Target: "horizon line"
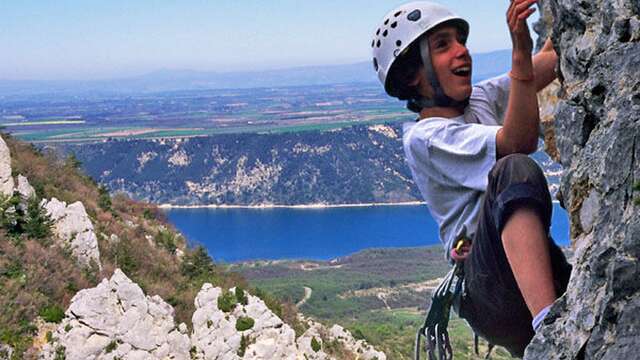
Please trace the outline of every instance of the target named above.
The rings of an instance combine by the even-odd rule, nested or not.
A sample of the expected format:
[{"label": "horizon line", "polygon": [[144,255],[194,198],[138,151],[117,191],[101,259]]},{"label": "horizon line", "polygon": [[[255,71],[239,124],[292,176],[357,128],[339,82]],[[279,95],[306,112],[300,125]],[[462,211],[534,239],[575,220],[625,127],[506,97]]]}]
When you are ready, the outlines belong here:
[{"label": "horizon line", "polygon": [[[251,73],[258,73],[278,71],[282,71],[311,68],[320,67],[331,67],[356,65],[368,62],[370,60],[354,60],[350,61],[341,61],[334,63],[308,64],[286,66],[288,65],[276,65],[272,67],[268,67],[263,69],[243,69],[224,71],[207,70],[187,68],[180,68],[162,67],[155,69],[137,72],[133,72],[129,75],[116,75],[92,78],[72,78],[68,77],[54,78],[23,78],[13,79],[0,77],[0,82],[89,82],[112,81],[123,80],[148,76],[156,73],[169,72],[184,72],[208,74],[228,74]],[[497,52],[510,51],[511,49],[506,48],[482,52],[472,53],[472,55],[488,54]]]}]

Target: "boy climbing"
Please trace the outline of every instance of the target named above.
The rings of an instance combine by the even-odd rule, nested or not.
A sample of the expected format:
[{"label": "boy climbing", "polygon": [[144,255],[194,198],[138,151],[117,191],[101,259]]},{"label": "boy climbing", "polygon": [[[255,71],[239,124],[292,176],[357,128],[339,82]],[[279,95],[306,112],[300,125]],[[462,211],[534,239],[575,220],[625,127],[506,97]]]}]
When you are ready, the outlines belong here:
[{"label": "boy climbing", "polygon": [[549,236],[552,205],[545,177],[538,165],[526,155],[536,151],[540,123],[536,93],[554,80],[557,56],[549,39],[538,54],[532,57],[533,45],[526,20],[534,11],[535,0],[512,0],[506,15],[513,46],[511,71],[505,75],[471,86],[472,59],[465,45],[469,30],[468,23],[441,5],[428,2],[413,2],[399,7],[385,16],[373,39],[373,65],[387,93],[407,102],[407,108],[419,114],[418,121],[404,125],[403,142],[407,163],[432,215],[439,225],[440,240],[445,244],[446,257],[463,270],[464,285],[457,310],[477,333],[493,344],[503,346],[516,356],[521,356],[555,299],[565,291],[571,269],[561,251]]}]

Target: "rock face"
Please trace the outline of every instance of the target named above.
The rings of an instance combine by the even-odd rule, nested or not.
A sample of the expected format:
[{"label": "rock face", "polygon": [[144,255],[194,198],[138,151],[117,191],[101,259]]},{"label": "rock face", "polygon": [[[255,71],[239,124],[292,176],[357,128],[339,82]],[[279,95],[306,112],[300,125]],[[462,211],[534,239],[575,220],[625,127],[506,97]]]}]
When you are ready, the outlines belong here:
[{"label": "rock face", "polygon": [[15,185],[12,175],[11,161],[9,149],[4,140],[0,136],[0,194],[7,196],[13,195]]},{"label": "rock face", "polygon": [[41,359],[57,359],[56,353],[64,353],[67,360],[102,359],[113,359],[118,357],[122,359],[189,359],[190,344],[186,326],[182,324],[176,328],[173,317],[174,309],[158,296],[145,296],[141,288],[117,269],[109,281],[104,279],[97,287],[80,291],[74,296],[62,322],[53,335],[53,342],[44,346]]},{"label": "rock face", "polygon": [[640,350],[639,328],[640,324],[640,266],[638,262],[640,255],[640,165],[640,47],[640,3],[636,1],[582,1],[552,0],[545,5],[553,14],[551,34],[560,57],[561,84],[560,97],[555,115],[555,136],[561,162],[566,170],[560,185],[565,204],[571,215],[572,244],[575,250],[573,274],[566,294],[558,300],[525,353],[526,359],[616,359],[635,358]]},{"label": "rock face", "polygon": [[69,247],[75,257],[76,256],[80,264],[84,266],[90,266],[93,261],[101,269],[99,248],[93,225],[82,203],[79,201],[69,205],[54,198],[49,201],[43,200],[43,207],[54,222],[53,233],[60,240],[62,247]]},{"label": "rock face", "polygon": [[[377,351],[362,340],[355,340],[350,333],[337,325],[327,331],[321,324],[305,319],[310,328],[297,339],[294,330],[269,310],[263,301],[257,297],[244,293],[243,300],[239,300],[234,288],[226,291],[205,283],[195,299],[196,310],[192,317],[193,331],[189,337],[185,324],[175,325],[172,307],[157,296],[145,296],[141,288],[117,268],[110,280],[105,279],[95,288],[82,290],[74,296],[62,322],[52,334],[53,340],[44,346],[39,359],[52,360],[64,354],[67,360],[82,359],[199,359],[203,360],[262,359],[320,360],[333,359],[322,350],[322,336],[338,341],[358,359],[367,360],[386,360],[385,354]],[[313,338],[317,343],[314,349]]]},{"label": "rock face", "polygon": [[[195,301],[196,310],[192,318],[194,331],[192,337],[192,342],[197,350],[197,358],[204,359],[296,359],[297,351],[294,330],[280,319],[268,309],[263,301],[256,297],[248,295],[246,305],[238,303],[229,312],[221,311],[218,304],[223,293],[221,288],[215,288],[209,284],[204,284]],[[239,331],[238,322],[240,318],[251,319],[255,322],[249,329]],[[248,344],[242,352],[241,347],[242,337],[246,337],[244,341]],[[228,292],[235,300],[235,288]]]},{"label": "rock face", "polygon": [[21,175],[18,175],[17,179],[18,181],[18,185],[16,190],[17,190],[23,200],[27,200],[37,195],[34,189],[29,183],[27,178]]}]

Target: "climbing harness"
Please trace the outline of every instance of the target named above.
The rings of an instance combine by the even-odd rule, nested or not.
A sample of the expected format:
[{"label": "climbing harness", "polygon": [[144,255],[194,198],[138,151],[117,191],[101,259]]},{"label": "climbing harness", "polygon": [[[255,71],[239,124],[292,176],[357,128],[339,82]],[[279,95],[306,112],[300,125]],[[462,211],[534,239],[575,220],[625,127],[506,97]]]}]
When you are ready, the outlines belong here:
[{"label": "climbing harness", "polygon": [[[423,325],[418,331],[416,335],[414,351],[414,360],[420,360],[421,344],[421,339],[424,335],[428,357],[428,360],[449,360],[453,359],[453,353],[447,328],[449,321],[451,307],[454,306],[458,312],[464,286],[464,261],[458,261],[445,277],[436,289],[432,297],[431,305]],[[479,356],[479,336],[474,332],[474,348],[475,354]],[[464,244],[464,237],[456,241],[455,250],[459,254]],[[492,351],[495,345],[489,342],[485,359],[489,359]]]},{"label": "climbing harness", "polygon": [[[424,335],[429,360],[449,360],[453,358],[453,354],[447,329],[450,314],[451,306],[459,302],[463,288],[464,276],[464,263],[460,261],[449,272],[433,294],[431,301],[431,305],[423,325],[418,331],[416,335],[414,354],[414,360],[420,360],[421,344],[421,339]],[[462,239],[456,245],[457,250],[461,249]]]}]

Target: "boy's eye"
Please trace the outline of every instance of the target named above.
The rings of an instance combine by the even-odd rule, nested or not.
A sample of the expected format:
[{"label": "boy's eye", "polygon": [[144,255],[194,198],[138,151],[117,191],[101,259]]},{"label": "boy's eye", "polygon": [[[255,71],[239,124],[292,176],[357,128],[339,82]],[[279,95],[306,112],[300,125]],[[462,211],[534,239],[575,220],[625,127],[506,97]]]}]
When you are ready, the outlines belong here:
[{"label": "boy's eye", "polygon": [[434,47],[437,49],[442,48],[447,46],[448,42],[445,40],[437,40]]}]

